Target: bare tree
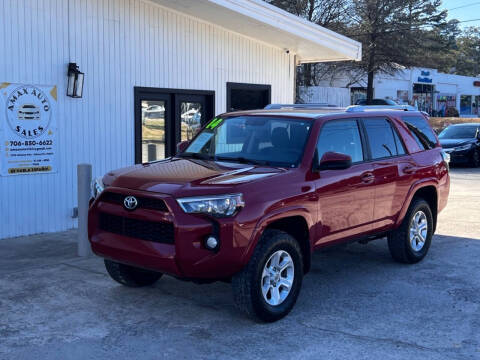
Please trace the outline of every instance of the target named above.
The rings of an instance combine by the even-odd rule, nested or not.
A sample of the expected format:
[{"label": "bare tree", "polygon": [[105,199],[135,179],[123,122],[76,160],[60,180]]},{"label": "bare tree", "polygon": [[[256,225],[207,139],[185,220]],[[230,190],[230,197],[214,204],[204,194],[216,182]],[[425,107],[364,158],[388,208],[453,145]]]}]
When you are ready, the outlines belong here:
[{"label": "bare tree", "polygon": [[375,74],[381,72],[391,74],[398,70],[398,64],[407,67],[428,65],[443,69],[453,66],[452,48],[458,29],[458,23],[446,21],[447,12],[440,10],[441,0],[266,0],[275,5],[318,24],[362,42],[363,48],[362,61],[358,63],[348,62],[325,64],[304,64],[299,71],[299,85],[312,86],[327,78],[332,82],[335,77],[349,75],[351,84],[357,83],[360,78],[367,77],[367,101],[373,100],[373,86]]},{"label": "bare tree", "polygon": [[[264,0],[270,3],[305,19],[334,31],[345,31],[345,26],[349,20],[348,9],[350,5],[350,0]],[[329,71],[326,67],[321,64],[309,64],[302,65],[299,71],[299,83],[306,86],[314,86],[318,84]]]}]

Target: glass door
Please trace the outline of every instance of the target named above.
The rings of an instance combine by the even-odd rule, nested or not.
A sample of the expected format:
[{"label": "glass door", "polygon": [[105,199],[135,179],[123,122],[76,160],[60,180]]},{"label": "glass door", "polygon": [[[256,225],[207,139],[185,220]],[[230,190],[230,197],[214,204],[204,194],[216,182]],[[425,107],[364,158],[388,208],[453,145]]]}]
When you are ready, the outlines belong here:
[{"label": "glass door", "polygon": [[149,162],[165,158],[165,101],[155,101],[143,100],[141,105],[142,107],[142,162]]},{"label": "glass door", "polygon": [[143,163],[155,161],[176,155],[177,144],[182,141],[191,140],[208,120],[213,119],[214,111],[215,92],[210,91],[152,88],[135,87],[135,163]]},{"label": "glass door", "polygon": [[155,161],[163,159],[171,155],[169,150],[171,141],[170,141],[172,129],[168,120],[171,115],[171,103],[170,96],[161,94],[143,93],[138,93],[135,106],[136,108],[136,163],[143,163]]},{"label": "glass door", "polygon": [[202,126],[208,119],[206,119],[206,97],[202,95],[196,95],[182,94],[176,96],[176,110],[178,115],[176,120],[177,134],[177,142],[192,140]]}]

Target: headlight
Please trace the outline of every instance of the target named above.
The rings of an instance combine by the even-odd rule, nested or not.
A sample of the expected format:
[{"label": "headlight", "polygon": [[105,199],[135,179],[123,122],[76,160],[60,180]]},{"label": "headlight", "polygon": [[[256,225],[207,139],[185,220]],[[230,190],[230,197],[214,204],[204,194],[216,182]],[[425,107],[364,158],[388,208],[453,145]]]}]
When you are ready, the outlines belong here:
[{"label": "headlight", "polygon": [[200,213],[220,217],[233,216],[240,208],[244,207],[244,203],[242,194],[227,194],[229,195],[209,196],[183,198],[177,199],[177,201],[183,210],[187,213]]},{"label": "headlight", "polygon": [[472,146],[474,144],[469,144],[461,146],[455,148],[454,151],[462,151],[469,150]]},{"label": "headlight", "polygon": [[103,182],[101,177],[96,179],[92,182],[92,196],[93,198],[97,198],[103,190],[104,190],[105,186]]}]

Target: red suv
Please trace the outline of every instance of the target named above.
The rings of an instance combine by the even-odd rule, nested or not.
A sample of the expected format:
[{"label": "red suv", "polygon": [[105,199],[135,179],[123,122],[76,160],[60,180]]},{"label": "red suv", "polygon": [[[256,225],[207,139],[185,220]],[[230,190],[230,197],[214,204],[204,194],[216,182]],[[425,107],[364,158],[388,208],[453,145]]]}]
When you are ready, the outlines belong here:
[{"label": "red suv", "polygon": [[153,284],[165,273],[179,278],[202,282],[221,280],[231,281],[235,301],[239,308],[264,321],[275,321],[289,313],[299,294],[303,277],[310,269],[313,251],[335,244],[354,241],[363,242],[386,237],[391,254],[396,261],[412,264],[422,260],[428,252],[436,226],[437,214],[446,206],[449,190],[448,162],[424,114],[416,111],[372,110],[367,107],[354,107],[347,110],[324,109],[308,110],[288,109],[250,111],[225,114],[210,121],[189,144],[182,143],[177,156],[157,162],[142,164],[110,172],[94,183],[94,193],[89,212],[89,237],[93,251],[105,259],[106,268],[113,279],[126,286],[145,286]]}]

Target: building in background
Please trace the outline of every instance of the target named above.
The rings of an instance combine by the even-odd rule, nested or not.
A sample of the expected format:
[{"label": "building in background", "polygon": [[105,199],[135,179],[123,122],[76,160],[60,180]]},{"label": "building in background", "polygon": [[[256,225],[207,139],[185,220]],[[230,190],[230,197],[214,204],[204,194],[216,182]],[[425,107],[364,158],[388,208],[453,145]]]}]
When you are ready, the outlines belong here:
[{"label": "building in background", "polygon": [[[360,59],[362,44],[306,21],[259,0],[16,0],[3,2],[0,8],[0,36],[2,43],[0,54],[0,154],[1,167],[0,186],[0,238],[43,232],[59,231],[75,227],[74,210],[77,204],[76,166],[80,163],[92,163],[94,176],[104,175],[108,170],[163,158],[174,154],[176,145],[180,140],[190,139],[200,126],[217,114],[232,110],[260,108],[272,102],[294,103],[296,65],[303,62],[316,62]],[[71,87],[67,89],[69,76]]]},{"label": "building in background", "polygon": [[[462,117],[475,117],[479,116],[478,108],[480,100],[480,78],[441,73],[434,69],[419,68],[406,69],[402,68],[392,75],[384,74],[376,74],[374,82],[374,98],[391,99],[401,104],[409,104],[417,106],[419,110],[425,111],[433,115],[444,116],[447,108],[456,108]],[[366,98],[366,87],[367,81],[366,77],[348,86],[350,88],[351,105],[360,100]],[[338,88],[345,88],[352,80],[347,76],[343,75],[334,79],[320,83],[321,88],[327,86]]]}]

